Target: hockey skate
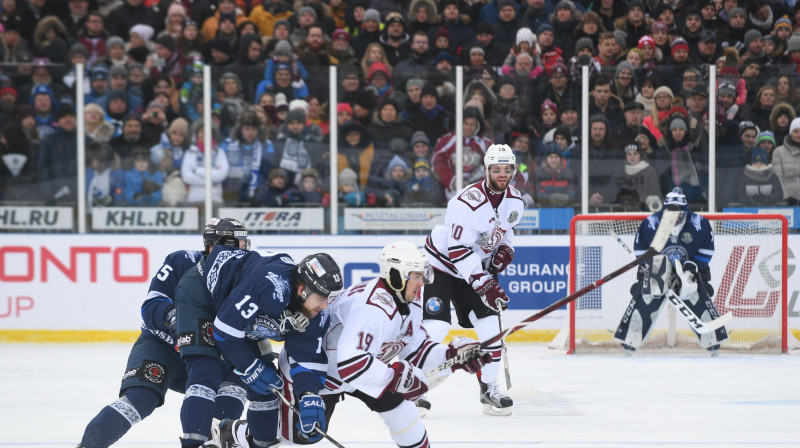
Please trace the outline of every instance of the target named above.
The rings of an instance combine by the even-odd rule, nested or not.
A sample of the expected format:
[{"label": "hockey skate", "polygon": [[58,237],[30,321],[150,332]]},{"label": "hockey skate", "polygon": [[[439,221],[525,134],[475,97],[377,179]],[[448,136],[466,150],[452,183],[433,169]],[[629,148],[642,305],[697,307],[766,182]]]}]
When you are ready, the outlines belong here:
[{"label": "hockey skate", "polygon": [[480,382],[480,392],[481,390],[480,400],[483,405],[483,413],[488,415],[499,416],[509,416],[512,412],[513,400],[502,392],[501,392],[497,383],[487,384]]},{"label": "hockey skate", "polygon": [[426,399],[428,394],[424,394],[418,398],[415,402],[418,412],[421,418],[425,418],[428,412],[431,408],[431,403]]},{"label": "hockey skate", "polygon": [[[219,448],[248,448],[251,446],[250,441],[249,432],[246,420],[237,420],[225,419],[221,421],[215,420],[212,426],[212,438]],[[280,440],[275,440],[270,446],[276,446]]]}]

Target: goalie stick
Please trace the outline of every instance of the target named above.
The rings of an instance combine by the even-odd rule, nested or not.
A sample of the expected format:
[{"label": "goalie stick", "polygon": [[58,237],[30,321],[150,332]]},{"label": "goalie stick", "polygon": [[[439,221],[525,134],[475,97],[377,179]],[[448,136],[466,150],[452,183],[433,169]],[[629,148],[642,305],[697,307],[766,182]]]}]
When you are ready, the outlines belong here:
[{"label": "goalie stick", "polygon": [[[733,318],[732,311],[728,311],[726,314],[707,322],[705,322],[694,313],[674,291],[670,287],[665,295],[669,302],[675,309],[678,313],[682,315],[693,330],[700,334],[707,334],[727,324]],[[633,254],[633,252],[617,233],[612,230],[610,233],[616,240],[629,254]]]},{"label": "goalie stick", "polygon": [[[273,388],[272,390],[275,395],[299,417],[300,415],[299,410],[285,397],[281,394],[279,390]],[[335,446],[338,448],[346,448],[339,443],[325,432],[317,427],[316,431]]]},{"label": "goalie stick", "polygon": [[[456,364],[463,362],[470,356],[474,355],[475,351],[483,349],[489,346],[569,303],[610,281],[631,269],[659,254],[666,244],[672,230],[676,226],[680,210],[677,206],[670,205],[663,213],[658,228],[648,249],[639,257],[577,291],[553,303],[545,308],[485,341],[473,350],[462,352],[458,356],[448,359],[443,363],[425,372],[426,377],[430,380],[434,380],[444,370],[452,367]],[[437,380],[431,383],[438,384]]]}]

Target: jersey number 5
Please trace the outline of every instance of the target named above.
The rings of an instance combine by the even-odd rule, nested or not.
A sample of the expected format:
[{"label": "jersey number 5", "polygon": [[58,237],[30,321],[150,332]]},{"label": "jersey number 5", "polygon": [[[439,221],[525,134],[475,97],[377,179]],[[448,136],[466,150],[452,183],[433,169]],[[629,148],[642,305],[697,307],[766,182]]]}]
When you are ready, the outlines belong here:
[{"label": "jersey number 5", "polygon": [[169,275],[173,269],[170,265],[164,264],[161,268],[156,276],[159,280],[164,281]]},{"label": "jersey number 5", "polygon": [[251,299],[251,295],[246,295],[242,300],[235,304],[236,309],[241,311],[241,315],[246,319],[250,318],[255,314],[258,309],[258,306],[252,302],[248,304],[247,308],[243,310],[242,308],[246,302]]}]

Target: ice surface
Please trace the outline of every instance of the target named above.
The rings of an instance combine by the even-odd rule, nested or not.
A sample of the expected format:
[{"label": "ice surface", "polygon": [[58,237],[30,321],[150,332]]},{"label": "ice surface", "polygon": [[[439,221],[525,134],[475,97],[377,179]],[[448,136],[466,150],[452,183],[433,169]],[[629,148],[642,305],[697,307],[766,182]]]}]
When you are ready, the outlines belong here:
[{"label": "ice surface", "polygon": [[[800,407],[800,356],[768,355],[672,356],[554,355],[541,345],[510,344],[509,350],[514,388],[524,391],[534,385],[539,393],[516,399],[512,417],[493,417],[482,415],[475,378],[460,371],[428,395],[434,407],[424,421],[433,447],[659,447],[800,447],[800,432],[797,417]],[[0,447],[74,447],[80,440],[85,426],[103,406],[115,400],[130,344],[0,344],[0,429]],[[394,447],[382,421],[357,400],[350,397],[338,405],[328,434],[347,447]],[[115,447],[178,447],[180,395],[170,391],[164,406],[129,432]],[[315,446],[333,446],[322,441]]]}]

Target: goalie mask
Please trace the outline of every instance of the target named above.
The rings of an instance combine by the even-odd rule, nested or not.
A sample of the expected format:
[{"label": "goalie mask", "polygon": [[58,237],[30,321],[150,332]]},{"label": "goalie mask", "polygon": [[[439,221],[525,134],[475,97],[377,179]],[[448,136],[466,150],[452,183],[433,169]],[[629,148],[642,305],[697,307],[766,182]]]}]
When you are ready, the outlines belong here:
[{"label": "goalie mask", "polygon": [[[295,290],[292,295],[291,303],[289,308],[294,311],[299,310],[306,299],[310,294],[315,293],[328,299],[337,295],[342,290],[343,286],[342,274],[338,265],[328,253],[318,253],[307,256],[297,264],[293,272],[293,282]],[[305,286],[302,295],[295,293],[299,281]]]},{"label": "goalie mask", "polygon": [[243,241],[245,250],[250,250],[250,241],[248,237],[248,232],[245,226],[237,220],[232,218],[213,218],[207,222],[204,228],[203,235],[204,246],[206,250],[211,246],[221,245],[238,249],[242,248],[239,242]]},{"label": "goalie mask", "polygon": [[433,280],[434,274],[426,256],[422,250],[412,243],[404,241],[400,241],[387,245],[382,249],[379,261],[380,271],[381,278],[385,280],[389,287],[394,290],[401,301],[406,302],[403,293],[408,279],[412,272],[420,272],[423,274],[424,284],[430,284]]},{"label": "goalie mask", "polygon": [[511,164],[513,171],[510,177],[509,182],[513,179],[516,173],[516,157],[510,147],[504,144],[493,144],[488,148],[484,157],[484,166],[486,183],[491,186],[489,174],[490,167],[493,165],[504,164]]}]

